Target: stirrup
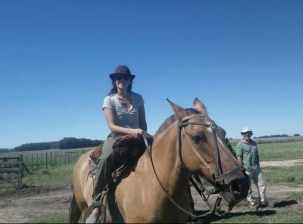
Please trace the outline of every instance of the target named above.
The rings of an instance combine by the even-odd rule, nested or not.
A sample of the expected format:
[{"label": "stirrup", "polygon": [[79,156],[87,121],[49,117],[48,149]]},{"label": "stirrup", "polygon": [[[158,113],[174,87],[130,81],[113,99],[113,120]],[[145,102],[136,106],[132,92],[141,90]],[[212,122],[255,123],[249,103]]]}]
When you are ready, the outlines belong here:
[{"label": "stirrup", "polygon": [[106,207],[104,204],[104,203],[106,204],[107,202],[107,194],[109,190],[108,185],[106,185],[104,189],[101,193],[97,194],[94,191],[93,196],[93,202],[91,206],[89,206],[84,216],[84,222],[86,223],[87,218],[88,218],[94,209],[98,207],[100,210],[100,218],[99,216],[100,223],[104,223],[105,222],[106,214]]},{"label": "stirrup", "polygon": [[[101,213],[100,218],[98,219],[103,220],[105,220],[105,206],[101,203],[98,201],[96,202],[94,202],[91,206],[90,205],[86,211],[85,215],[84,216],[84,223],[86,223],[87,218],[91,215],[92,211],[96,208],[99,208]],[[105,221],[101,222],[101,223],[105,223],[103,222]]]}]

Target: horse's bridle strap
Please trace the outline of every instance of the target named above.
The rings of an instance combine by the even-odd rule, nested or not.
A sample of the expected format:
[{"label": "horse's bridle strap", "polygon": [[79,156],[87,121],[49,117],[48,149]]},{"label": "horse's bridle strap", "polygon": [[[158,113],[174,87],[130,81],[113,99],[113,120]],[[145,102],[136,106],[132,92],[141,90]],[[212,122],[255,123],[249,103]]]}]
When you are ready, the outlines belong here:
[{"label": "horse's bridle strap", "polygon": [[197,151],[193,145],[193,144],[189,138],[189,137],[186,133],[184,129],[182,129],[184,134],[187,138],[190,145],[196,155],[207,168],[209,172],[212,176],[215,176],[215,173],[205,160]]},{"label": "horse's bridle strap", "polygon": [[[219,150],[217,140],[217,127],[215,123],[216,122],[213,122],[209,124],[198,122],[189,122],[189,120],[193,118],[198,116],[201,117],[206,117],[205,115],[201,114],[193,114],[183,118],[179,121],[178,128],[178,134],[179,154],[182,162],[184,163],[182,158],[181,151],[182,146],[181,135],[181,129],[183,128],[183,132],[189,142],[192,149],[201,161],[207,168],[210,174],[210,175],[214,176],[215,174],[215,180],[217,183],[225,179],[234,175],[243,170],[243,166],[238,166],[238,167],[225,173],[219,174],[220,165],[220,161]],[[187,134],[184,129],[186,125],[201,125],[210,128],[212,131],[215,145],[216,155],[216,171],[214,172],[210,167],[206,161],[202,157],[199,153],[195,147]]]},{"label": "horse's bridle strap", "polygon": [[214,172],[205,160],[197,151],[194,147],[193,143],[189,140],[189,137],[183,129],[183,132],[184,134],[187,138],[194,152],[201,161],[206,167],[211,175],[216,175],[215,177],[217,182],[218,182],[227,178],[231,177],[236,174],[243,170],[244,168],[240,166],[232,170],[226,172],[226,173],[218,175],[218,174]]},{"label": "horse's bridle strap", "polygon": [[244,169],[245,168],[238,166],[240,167],[238,167],[223,174],[217,176],[216,181],[220,181],[230,177],[238,173]]}]

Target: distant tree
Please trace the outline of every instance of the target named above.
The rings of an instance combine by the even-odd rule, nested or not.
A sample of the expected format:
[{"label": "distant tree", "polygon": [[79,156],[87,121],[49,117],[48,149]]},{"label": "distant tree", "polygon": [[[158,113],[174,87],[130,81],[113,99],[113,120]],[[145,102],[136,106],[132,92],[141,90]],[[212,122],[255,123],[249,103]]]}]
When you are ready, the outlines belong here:
[{"label": "distant tree", "polygon": [[58,149],[59,147],[59,143],[58,141],[56,142],[48,142],[30,143],[23,144],[20,146],[18,146],[14,148],[14,151],[32,151],[41,150],[54,149]]},{"label": "distant tree", "polygon": [[286,134],[279,134],[277,135],[268,135],[256,137],[257,138],[273,138],[284,137],[288,137],[288,135]]},{"label": "distant tree", "polygon": [[11,150],[12,149],[4,148],[0,148],[0,152],[2,153],[6,152],[10,152]]},{"label": "distant tree", "polygon": [[72,137],[65,137],[59,141],[59,148],[62,149],[70,149],[77,148],[92,147],[100,145],[103,141],[99,140],[93,140],[82,138],[80,139]]},{"label": "distant tree", "polygon": [[92,140],[83,138],[79,139],[70,137],[71,138],[66,138],[62,139],[59,141],[48,142],[30,143],[23,144],[12,149],[6,149],[0,148],[0,152],[21,151],[35,151],[39,150],[58,149],[70,149],[75,148],[92,147],[100,145],[104,141],[100,140]]},{"label": "distant tree", "polygon": [[293,136],[300,136],[300,134],[293,134]]}]

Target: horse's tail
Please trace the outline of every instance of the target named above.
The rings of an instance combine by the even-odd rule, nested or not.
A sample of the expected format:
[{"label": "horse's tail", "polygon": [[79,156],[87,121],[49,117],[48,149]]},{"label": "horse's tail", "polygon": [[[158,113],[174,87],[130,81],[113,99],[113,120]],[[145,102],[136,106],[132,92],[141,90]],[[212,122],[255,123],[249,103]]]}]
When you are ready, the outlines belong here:
[{"label": "horse's tail", "polygon": [[75,197],[75,193],[73,191],[73,196],[70,207],[69,212],[70,223],[78,223],[79,220],[81,215],[81,210],[79,208]]}]

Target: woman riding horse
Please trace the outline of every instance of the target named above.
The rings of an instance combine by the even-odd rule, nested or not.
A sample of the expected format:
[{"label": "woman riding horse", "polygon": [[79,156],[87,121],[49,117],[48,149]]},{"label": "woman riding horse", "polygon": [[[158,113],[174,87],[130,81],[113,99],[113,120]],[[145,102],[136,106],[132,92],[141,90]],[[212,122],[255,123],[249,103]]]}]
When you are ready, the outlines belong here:
[{"label": "woman riding horse", "polygon": [[[187,221],[189,208],[187,193],[190,178],[193,173],[199,175],[218,188],[228,205],[230,211],[235,204],[246,198],[249,184],[249,180],[243,171],[243,168],[235,158],[227,147],[224,140],[224,130],[218,126],[210,119],[203,103],[196,98],[194,101],[194,108],[189,109],[185,109],[169,101],[169,103],[174,110],[175,114],[166,119],[154,136],[153,144],[147,147],[147,149],[139,159],[131,165],[130,170],[116,187],[114,193],[116,204],[124,222],[145,223],[165,222],[172,223],[183,223]],[[88,164],[90,151],[81,157],[74,168],[73,182],[74,186],[74,193],[70,211],[70,222],[78,222],[81,215],[82,219],[87,209],[92,203],[93,178],[88,178],[89,169]],[[113,222],[113,217],[108,213],[106,213],[106,222]]]},{"label": "woman riding horse", "polygon": [[[102,154],[97,168],[96,179],[92,196],[93,200],[97,200],[101,192],[109,182],[112,171],[113,161],[110,156],[113,150],[112,147],[115,141],[115,137],[128,134],[133,135],[141,134],[143,131],[147,131],[147,126],[145,118],[144,101],[140,94],[132,92],[132,84],[135,77],[130,71],[128,67],[120,64],[115,70],[115,72],[109,75],[112,81],[112,88],[109,94],[104,99],[103,109],[108,126],[111,131],[103,146]],[[86,221],[89,223],[95,223],[100,215],[100,210],[97,205]]]}]

